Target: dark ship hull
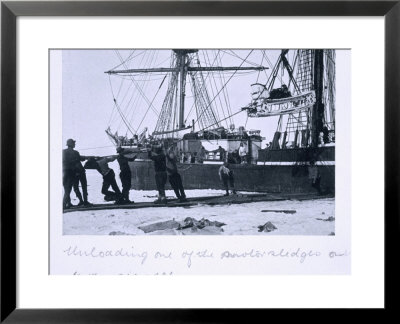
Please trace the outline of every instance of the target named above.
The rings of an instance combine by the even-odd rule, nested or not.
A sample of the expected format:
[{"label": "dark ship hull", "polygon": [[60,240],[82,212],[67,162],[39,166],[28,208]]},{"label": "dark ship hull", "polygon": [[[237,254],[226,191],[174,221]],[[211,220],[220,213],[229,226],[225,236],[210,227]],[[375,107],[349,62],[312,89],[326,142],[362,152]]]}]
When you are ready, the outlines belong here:
[{"label": "dark ship hull", "polygon": [[[309,176],[310,165],[307,161],[310,156],[320,156],[316,163],[321,179],[320,185],[323,192],[335,193],[335,182],[334,147],[323,147],[310,150],[306,149],[266,150],[260,150],[258,164],[230,164],[230,168],[234,171],[236,189],[242,191],[251,191],[277,193],[311,193],[315,194],[317,190],[311,185],[311,180]],[[224,189],[218,175],[218,170],[221,164],[184,164],[178,163],[179,172],[182,178],[185,189]],[[132,189],[141,190],[156,190],[153,161],[148,160],[131,162],[132,178]],[[276,160],[285,156],[287,161]],[[169,183],[165,188],[170,189]]]}]

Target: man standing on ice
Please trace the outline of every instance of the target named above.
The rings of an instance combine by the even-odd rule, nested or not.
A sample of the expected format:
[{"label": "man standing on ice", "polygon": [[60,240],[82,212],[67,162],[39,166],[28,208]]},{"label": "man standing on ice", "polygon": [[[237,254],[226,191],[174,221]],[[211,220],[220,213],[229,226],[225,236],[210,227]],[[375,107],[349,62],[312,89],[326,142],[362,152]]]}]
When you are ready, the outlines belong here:
[{"label": "man standing on ice", "polygon": [[321,177],[320,175],[317,167],[314,160],[311,160],[308,169],[309,174],[309,178],[311,181],[311,186],[317,190],[318,194],[322,195],[322,191],[320,185]]},{"label": "man standing on ice", "polygon": [[117,147],[116,151],[117,151],[118,155],[117,160],[119,164],[120,168],[120,176],[122,187],[122,198],[124,201],[124,203],[132,203],[134,202],[129,200],[129,192],[131,188],[131,177],[132,177],[130,168],[128,162],[132,162],[137,158],[136,154],[134,157],[130,158],[127,157],[123,154],[131,153],[131,152],[121,147]]},{"label": "man standing on ice", "polygon": [[225,163],[220,167],[218,172],[219,174],[220,180],[222,181],[225,188],[226,192],[225,196],[229,196],[229,190],[228,181],[230,185],[232,190],[232,194],[236,194],[236,191],[234,185],[234,176],[233,171],[229,169],[229,165],[227,162],[223,162]]},{"label": "man standing on ice", "polygon": [[63,185],[64,189],[63,206],[64,209],[70,208],[73,206],[71,202],[70,195],[72,188],[75,187],[74,189],[77,196],[80,201],[79,205],[83,205],[88,206],[90,205],[87,200],[87,191],[82,184],[82,188],[84,191],[84,195],[85,199],[83,201],[78,187],[79,181],[77,174],[79,171],[79,164],[81,168],[82,166],[81,161],[88,159],[85,157],[80,155],[79,151],[74,150],[76,141],[72,139],[68,139],[66,143],[67,147],[68,148],[63,150]]},{"label": "man standing on ice", "polygon": [[154,151],[150,150],[148,153],[149,158],[154,161],[155,175],[155,179],[158,192],[158,199],[154,202],[157,204],[166,204],[167,202],[165,195],[165,185],[167,180],[166,163],[166,157],[161,146],[157,146]]},{"label": "man standing on ice", "polygon": [[180,202],[185,202],[187,201],[183,186],[181,177],[179,173],[178,172],[177,164],[175,155],[173,151],[173,148],[171,147],[166,157],[166,168],[168,176],[169,182],[175,193]]},{"label": "man standing on ice", "polygon": [[[79,204],[76,206],[82,206],[89,207],[93,205],[88,201],[87,179],[86,176],[86,171],[82,165],[80,161],[76,163],[76,165],[75,176],[73,185],[73,189],[75,193],[75,194],[79,200]],[[81,185],[83,197],[83,199],[79,189],[79,182]]]}]

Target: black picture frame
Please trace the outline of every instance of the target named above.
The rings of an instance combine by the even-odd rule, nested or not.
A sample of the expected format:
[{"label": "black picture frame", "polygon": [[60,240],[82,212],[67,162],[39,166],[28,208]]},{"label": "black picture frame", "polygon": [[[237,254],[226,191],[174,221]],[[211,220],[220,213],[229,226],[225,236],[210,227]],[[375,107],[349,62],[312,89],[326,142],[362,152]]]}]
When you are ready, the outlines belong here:
[{"label": "black picture frame", "polygon": [[255,319],[258,315],[265,316],[262,310],[214,310],[212,315],[202,310],[108,309],[16,309],[17,296],[16,291],[16,214],[17,208],[16,161],[17,117],[16,102],[16,19],[20,16],[385,16],[385,144],[385,185],[385,310],[395,309],[395,299],[390,297],[398,282],[396,271],[399,268],[390,263],[398,257],[399,217],[399,158],[400,152],[399,141],[400,67],[400,1],[263,1],[99,1],[1,1],[1,8],[1,297],[1,322],[10,323],[76,323],[99,322],[103,323],[116,322],[120,323],[137,322],[232,322],[238,319],[238,313],[251,312],[248,316]]}]

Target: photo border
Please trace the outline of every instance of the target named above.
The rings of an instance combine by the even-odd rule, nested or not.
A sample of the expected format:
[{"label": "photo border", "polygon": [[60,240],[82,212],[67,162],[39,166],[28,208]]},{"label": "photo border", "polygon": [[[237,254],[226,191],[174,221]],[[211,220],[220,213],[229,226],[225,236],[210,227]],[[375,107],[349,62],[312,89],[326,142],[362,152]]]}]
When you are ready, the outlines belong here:
[{"label": "photo border", "polygon": [[[16,151],[17,128],[16,85],[16,19],[20,16],[384,16],[385,20],[385,179],[385,309],[395,309],[395,301],[390,297],[397,286],[398,280],[396,272],[397,268],[392,264],[398,255],[399,233],[399,163],[400,149],[399,144],[400,64],[400,0],[392,1],[231,1],[170,1],[124,1],[120,2],[104,1],[2,1],[1,6],[1,201],[1,289],[0,300],[1,306],[0,321],[7,319],[7,323],[34,322],[64,323],[115,322],[216,322],[237,320],[239,310],[214,310],[212,316],[203,310],[143,309],[24,309],[16,308],[17,293],[16,278],[17,269],[16,264],[16,200],[17,196],[16,177],[17,156]],[[241,316],[244,312],[248,320],[259,315],[265,316],[265,311],[257,310],[240,310]]]}]

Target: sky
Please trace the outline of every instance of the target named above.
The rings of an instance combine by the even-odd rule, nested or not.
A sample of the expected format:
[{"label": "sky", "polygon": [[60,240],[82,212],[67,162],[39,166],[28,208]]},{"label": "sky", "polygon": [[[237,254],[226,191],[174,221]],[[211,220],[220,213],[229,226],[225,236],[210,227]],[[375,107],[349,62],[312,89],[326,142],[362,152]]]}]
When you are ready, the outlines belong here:
[{"label": "sky", "polygon": [[[145,67],[169,67],[171,54],[169,50],[150,50],[138,49],[134,50],[62,50],[63,141],[72,138],[76,140],[76,149],[84,155],[94,154],[99,155],[113,154],[115,149],[105,132],[108,127],[120,135],[130,134],[114,104],[114,99],[134,131],[140,132],[144,127],[148,127],[150,131],[154,130],[167,88],[167,79],[163,81],[165,74],[156,73],[135,75],[133,82],[131,77],[110,76],[104,72],[114,68],[119,69]],[[266,50],[269,64],[262,55],[261,50],[229,50],[225,49],[218,52],[221,61],[213,64],[220,66],[247,66],[262,65],[270,69],[262,72],[255,71],[242,73],[227,72],[223,74],[215,73],[213,78],[204,74],[208,82],[213,82],[218,86],[213,89],[220,89],[227,81],[226,96],[215,96],[218,91],[209,89],[210,98],[213,98],[213,105],[219,113],[220,118],[237,112],[251,101],[251,84],[258,82],[265,84],[280,53],[280,50]],[[233,116],[232,121],[228,119],[221,124],[226,127],[233,122],[236,128],[243,125],[248,129],[260,129],[267,142],[271,141],[277,126],[277,117],[261,118],[247,118],[245,111]],[[344,55],[349,55],[349,51],[341,50],[336,52],[337,94],[340,94],[340,78],[351,76],[340,66]],[[196,117],[194,113],[191,86],[188,81],[186,88],[186,104],[187,124]],[[215,61],[216,49],[199,52],[201,65],[206,66]],[[336,107],[340,109],[341,98],[337,95]],[[278,78],[275,86],[280,86],[281,82]],[[293,57],[291,53],[288,60],[292,62]],[[124,66],[120,64],[128,59]],[[284,76],[283,83],[287,83]],[[242,60],[247,57],[246,63]],[[230,111],[226,110],[229,105]]]}]

